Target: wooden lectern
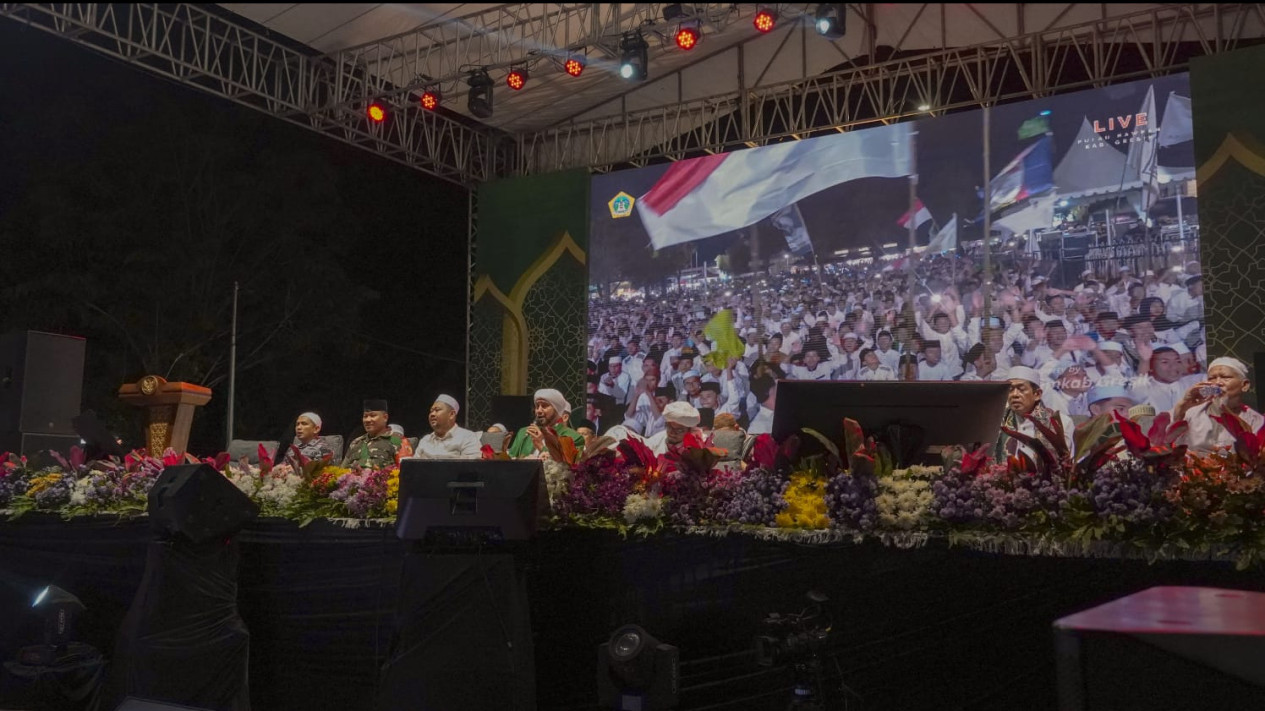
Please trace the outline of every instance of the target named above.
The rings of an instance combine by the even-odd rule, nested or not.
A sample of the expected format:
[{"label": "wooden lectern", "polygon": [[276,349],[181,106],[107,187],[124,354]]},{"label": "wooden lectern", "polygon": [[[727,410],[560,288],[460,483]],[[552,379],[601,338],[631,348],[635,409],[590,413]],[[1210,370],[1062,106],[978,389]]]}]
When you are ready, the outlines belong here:
[{"label": "wooden lectern", "polygon": [[211,399],[211,389],[185,382],[169,382],[159,376],[147,375],[135,383],[124,384],[120,387],[118,396],[123,401],[136,406],[146,408],[146,447],[151,455],[160,456],[169,448],[183,454],[186,449],[195,408],[203,405]]}]

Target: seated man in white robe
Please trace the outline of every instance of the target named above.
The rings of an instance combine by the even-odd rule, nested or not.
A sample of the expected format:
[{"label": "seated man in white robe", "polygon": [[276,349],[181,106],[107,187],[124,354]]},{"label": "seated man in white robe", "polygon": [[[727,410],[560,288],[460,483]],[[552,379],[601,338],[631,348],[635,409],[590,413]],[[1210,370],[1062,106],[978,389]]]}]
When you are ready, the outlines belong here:
[{"label": "seated man in white robe", "polygon": [[695,407],[687,402],[671,402],[663,409],[663,417],[666,425],[664,430],[646,439],[644,444],[657,454],[665,454],[672,448],[681,445],[686,434],[696,431],[701,419],[699,412]]},{"label": "seated man in white robe", "polygon": [[1206,379],[1190,387],[1175,406],[1173,412],[1173,421],[1187,421],[1189,429],[1178,442],[1187,443],[1194,452],[1209,452],[1219,447],[1233,447],[1235,440],[1229,431],[1212,417],[1229,413],[1238,417],[1250,432],[1255,433],[1265,424],[1265,417],[1242,402],[1242,395],[1251,389],[1247,365],[1235,358],[1223,357],[1214,360],[1210,365]]}]

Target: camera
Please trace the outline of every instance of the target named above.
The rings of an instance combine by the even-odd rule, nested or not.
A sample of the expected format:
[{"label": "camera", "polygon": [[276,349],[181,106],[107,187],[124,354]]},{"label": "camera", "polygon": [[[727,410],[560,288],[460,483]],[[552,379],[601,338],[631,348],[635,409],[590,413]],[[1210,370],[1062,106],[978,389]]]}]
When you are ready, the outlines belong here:
[{"label": "camera", "polygon": [[831,628],[831,622],[821,605],[829,600],[826,595],[817,591],[810,591],[807,595],[809,605],[799,612],[790,614],[770,613],[761,623],[762,630],[756,639],[757,662],[763,666],[774,666],[789,663],[795,663],[815,657],[825,647]]}]

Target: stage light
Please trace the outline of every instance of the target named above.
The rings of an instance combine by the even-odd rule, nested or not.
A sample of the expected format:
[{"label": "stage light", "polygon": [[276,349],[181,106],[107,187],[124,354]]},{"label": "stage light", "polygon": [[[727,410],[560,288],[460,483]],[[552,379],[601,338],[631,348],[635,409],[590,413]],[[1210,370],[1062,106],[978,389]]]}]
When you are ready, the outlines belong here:
[{"label": "stage light", "polygon": [[381,104],[375,101],[369,104],[367,108],[367,115],[370,120],[376,123],[380,123],[386,120],[387,116],[386,108]]},{"label": "stage light", "polygon": [[428,87],[423,92],[420,98],[420,105],[427,110],[433,111],[437,109],[442,101],[442,94],[438,87]]},{"label": "stage light", "polygon": [[822,3],[817,6],[815,14],[815,27],[818,33],[832,40],[844,37],[846,30],[846,4],[830,4]]},{"label": "stage light", "polygon": [[638,708],[647,711],[656,711],[673,708],[678,704],[679,684],[678,648],[660,642],[637,625],[626,625],[615,632],[608,643],[600,645],[598,652],[598,688],[600,705],[605,708]]},{"label": "stage light", "polygon": [[620,76],[625,79],[643,81],[648,78],[648,44],[639,31],[623,35],[620,46],[621,52]]},{"label": "stage light", "polygon": [[73,641],[75,619],[87,609],[76,596],[58,587],[50,585],[43,588],[36,596],[32,604],[32,610],[42,618],[43,636],[43,644],[24,647],[19,650],[18,657],[22,663],[32,666],[50,666],[65,651],[67,644]]},{"label": "stage light", "polygon": [[586,58],[582,55],[571,55],[566,60],[563,68],[566,73],[574,77],[579,77],[585,69],[587,63]]},{"label": "stage light", "polygon": [[698,43],[701,37],[701,24],[696,20],[685,22],[680,25],[675,36],[675,41],[678,47],[687,51],[693,49]]},{"label": "stage light", "polygon": [[486,69],[478,69],[470,72],[467,83],[470,89],[467,101],[467,108],[472,115],[478,118],[485,119],[491,117],[493,113],[493,82]]},{"label": "stage light", "polygon": [[521,90],[525,85],[529,77],[529,73],[526,67],[516,67],[511,69],[510,73],[506,76],[506,82],[509,87],[516,91]]},{"label": "stage light", "polygon": [[918,105],[917,110],[922,112],[931,111],[931,106],[927,103],[923,103]]},{"label": "stage light", "polygon": [[761,7],[753,17],[753,25],[760,33],[767,33],[774,29],[776,22],[776,16],[774,12],[766,8]]},{"label": "stage light", "polygon": [[1050,116],[1052,112],[1050,111],[1052,110],[1044,110],[1039,113],[1040,116]]},{"label": "stage light", "polygon": [[686,13],[681,3],[671,3],[664,5],[662,14],[665,22],[670,22],[686,16]]}]

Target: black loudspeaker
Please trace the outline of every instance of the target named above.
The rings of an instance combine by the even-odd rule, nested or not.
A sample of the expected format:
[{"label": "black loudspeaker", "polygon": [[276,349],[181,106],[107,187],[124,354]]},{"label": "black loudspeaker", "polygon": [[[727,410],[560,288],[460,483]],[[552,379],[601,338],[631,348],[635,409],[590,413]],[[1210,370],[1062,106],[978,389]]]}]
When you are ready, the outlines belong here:
[{"label": "black loudspeaker", "polygon": [[147,511],[152,527],[165,538],[181,537],[196,543],[202,543],[235,533],[256,517],[260,511],[255,503],[218,471],[205,464],[167,466],[149,492]]},{"label": "black loudspeaker", "polygon": [[495,395],[492,400],[492,422],[482,424],[483,430],[494,423],[500,423],[505,425],[511,433],[532,423],[533,417],[532,411],[534,403],[532,396],[528,395]]},{"label": "black loudspeaker", "polygon": [[1059,711],[1141,711],[1201,709],[1265,709],[1265,594],[1245,591],[1179,587],[1156,587],[1056,621]]},{"label": "black loudspeaker", "polygon": [[75,435],[72,419],[81,411],[83,373],[86,344],[83,338],[31,331],[24,331],[0,335],[0,433],[20,433],[46,435]]},{"label": "black loudspeaker", "polygon": [[122,702],[115,711],[210,711],[205,709],[148,700],[133,698],[129,697]]}]

